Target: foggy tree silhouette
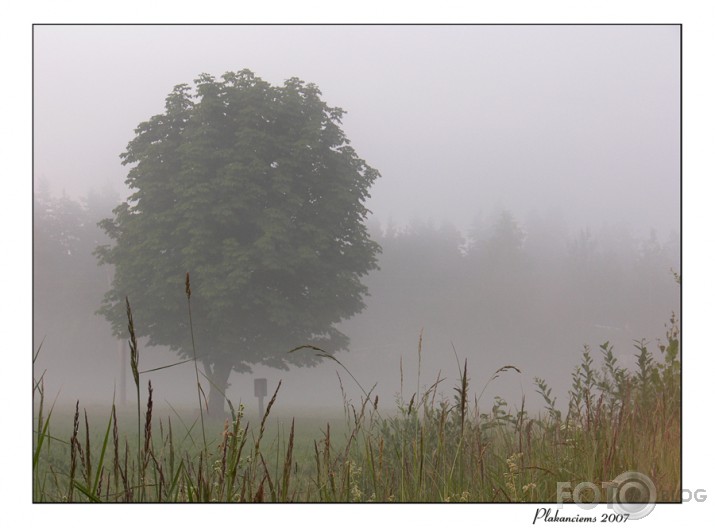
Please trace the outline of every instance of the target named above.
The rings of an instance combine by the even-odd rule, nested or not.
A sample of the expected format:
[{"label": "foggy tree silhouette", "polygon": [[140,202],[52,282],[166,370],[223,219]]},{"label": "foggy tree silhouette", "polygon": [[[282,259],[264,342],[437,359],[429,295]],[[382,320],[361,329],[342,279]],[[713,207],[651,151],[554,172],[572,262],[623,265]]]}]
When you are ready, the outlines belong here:
[{"label": "foggy tree silhouette", "polygon": [[116,266],[115,278],[101,309],[119,335],[126,325],[123,306],[125,295],[131,299],[138,335],[148,337],[150,345],[166,345],[183,357],[193,357],[182,282],[187,271],[191,273],[192,294],[191,303],[198,355],[211,382],[209,405],[211,414],[221,415],[230,371],[248,372],[256,363],[284,369],[290,365],[311,366],[322,359],[308,352],[286,353],[306,341],[332,353],[345,348],[349,339],[334,326],[362,309],[366,289],[359,279],[375,266],[379,246],[369,238],[364,222],[368,213],[364,203],[378,173],[357,156],[340,126],[344,110],[323,103],[319,89],[294,77],[280,86],[272,86],[247,70],[226,73],[219,80],[205,73],[196,78],[194,89],[182,83],[166,99],[165,112],[140,124],[122,159],[130,168],[126,182],[134,193],[102,225],[114,243],[98,249],[101,262]]}]

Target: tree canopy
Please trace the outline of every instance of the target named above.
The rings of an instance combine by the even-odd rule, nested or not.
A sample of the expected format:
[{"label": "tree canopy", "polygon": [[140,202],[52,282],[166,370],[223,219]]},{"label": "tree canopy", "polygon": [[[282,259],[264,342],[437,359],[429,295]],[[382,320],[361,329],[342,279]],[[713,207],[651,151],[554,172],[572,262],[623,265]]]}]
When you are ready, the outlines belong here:
[{"label": "tree canopy", "polygon": [[[326,105],[317,87],[292,77],[281,86],[273,86],[247,70],[226,73],[219,79],[204,73],[194,81],[194,87],[181,83],[166,97],[165,112],[139,124],[121,159],[130,168],[126,182],[133,193],[114,212],[114,216],[100,224],[114,243],[97,248],[100,262],[115,265],[114,280],[100,310],[110,320],[117,335],[122,335],[126,326],[125,296],[131,300],[137,334],[148,338],[149,345],[165,345],[185,357],[193,356],[184,285],[186,271],[191,273],[191,305],[197,350],[210,379],[223,392],[232,369],[243,373],[258,363],[280,368],[296,365],[312,365],[321,359],[312,354],[286,352],[307,341],[330,352],[346,348],[348,338],[333,326],[363,309],[366,290],[360,279],[376,266],[380,246],[370,239],[365,224],[370,186],[380,174],[358,157],[340,126],[344,110]],[[211,392],[212,408],[224,404],[221,395]]]}]

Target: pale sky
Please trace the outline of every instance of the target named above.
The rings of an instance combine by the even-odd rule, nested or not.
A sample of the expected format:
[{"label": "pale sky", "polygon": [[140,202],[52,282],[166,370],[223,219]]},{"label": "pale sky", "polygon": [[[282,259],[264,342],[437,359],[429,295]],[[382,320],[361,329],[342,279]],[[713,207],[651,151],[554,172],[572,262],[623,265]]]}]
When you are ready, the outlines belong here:
[{"label": "pale sky", "polygon": [[465,230],[477,214],[505,208],[522,217],[534,211],[556,213],[573,229],[610,223],[625,224],[641,235],[654,227],[662,238],[679,229],[680,27],[672,25],[650,26],[246,26],[36,26],[34,36],[35,179],[45,179],[55,191],[81,197],[90,188],[110,184],[124,195],[123,182],[127,170],[118,161],[137,124],[162,111],[165,97],[177,83],[191,83],[202,71],[218,76],[227,71],[248,68],[275,85],[294,75],[319,86],[328,105],[345,108],[344,129],[360,156],[381,172],[368,205],[380,222],[407,223],[414,217],[450,222]]}]

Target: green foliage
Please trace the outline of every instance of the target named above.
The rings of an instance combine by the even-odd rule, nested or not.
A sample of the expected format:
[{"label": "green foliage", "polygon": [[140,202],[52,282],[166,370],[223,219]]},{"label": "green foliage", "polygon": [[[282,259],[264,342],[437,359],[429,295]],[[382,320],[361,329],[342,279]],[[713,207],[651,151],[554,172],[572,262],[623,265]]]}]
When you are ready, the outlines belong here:
[{"label": "green foliage", "polygon": [[176,86],[166,99],[165,112],[140,124],[121,158],[130,168],[126,182],[133,194],[100,224],[114,243],[97,248],[100,262],[116,266],[112,288],[106,295],[100,312],[112,322],[115,334],[124,335],[123,300],[130,297],[137,321],[137,336],[148,336],[150,345],[166,345],[184,357],[194,357],[179,286],[189,270],[195,290],[191,304],[197,351],[216,389],[224,390],[230,370],[246,371],[259,362],[276,368],[315,364],[320,358],[310,354],[285,354],[298,343],[309,341],[332,353],[346,347],[347,337],[333,326],[363,309],[366,290],[360,278],[375,267],[379,245],[370,240],[364,222],[368,212],[364,205],[370,187],[379,174],[356,155],[340,126],[343,110],[323,103],[318,88],[293,77],[280,86],[273,86],[248,71],[225,73],[219,80],[205,73],[196,78],[193,89],[185,84]]},{"label": "green foliage", "polygon": [[556,406],[556,397],[552,395],[552,390],[543,378],[535,378],[535,383],[537,387],[537,392],[544,399],[549,416],[554,423],[559,423],[561,420],[561,411]]}]

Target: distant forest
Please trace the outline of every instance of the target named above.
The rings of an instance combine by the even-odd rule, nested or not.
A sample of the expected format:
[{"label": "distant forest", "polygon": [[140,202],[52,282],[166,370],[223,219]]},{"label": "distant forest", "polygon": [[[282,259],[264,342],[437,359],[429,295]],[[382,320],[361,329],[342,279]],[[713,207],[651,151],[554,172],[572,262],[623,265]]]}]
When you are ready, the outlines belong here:
[{"label": "distant forest", "polygon": [[663,240],[652,230],[646,238],[636,238],[625,227],[607,226],[570,231],[554,216],[534,214],[520,221],[507,211],[502,211],[488,218],[478,218],[467,235],[450,226],[416,222],[401,230],[373,228],[373,235],[383,248],[379,270],[366,278],[370,293],[367,310],[349,322],[347,332],[354,342],[377,348],[391,343],[404,354],[406,345],[414,349],[420,329],[450,355],[452,344],[462,356],[474,353],[488,368],[499,368],[507,360],[537,372],[561,371],[574,365],[585,344],[594,349],[609,340],[623,359],[632,359],[634,340],[645,339],[653,345],[664,336],[664,326],[674,312],[679,317],[680,239],[676,232]]},{"label": "distant forest", "polygon": [[[632,341],[643,338],[653,340],[664,335],[664,326],[673,311],[679,316],[680,290],[676,279],[680,272],[680,241],[678,233],[637,237],[624,227],[605,225],[573,230],[558,221],[558,216],[538,213],[519,219],[506,210],[490,216],[476,218],[470,231],[464,234],[452,226],[416,221],[400,229],[371,222],[371,235],[382,247],[378,270],[364,278],[370,293],[365,311],[340,326],[351,339],[351,352],[345,356],[366,378],[382,359],[393,361],[403,355],[413,354],[421,330],[440,351],[426,354],[425,365],[437,368],[447,353],[452,366],[455,353],[483,358],[485,368],[497,368],[510,360],[544,378],[561,362],[566,373],[576,362],[583,343],[595,347],[607,340],[615,344],[622,357],[632,355]],[[108,240],[96,222],[109,216],[119,197],[111,192],[92,192],[83,200],[52,196],[46,186],[39,185],[34,197],[34,329],[35,349],[47,337],[51,356],[57,361],[67,358],[105,364],[108,356],[100,350],[117,351],[107,323],[95,313],[111,279],[111,269],[98,266],[92,251]]]}]

